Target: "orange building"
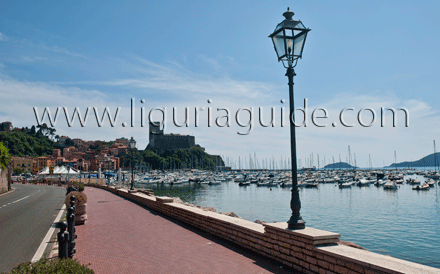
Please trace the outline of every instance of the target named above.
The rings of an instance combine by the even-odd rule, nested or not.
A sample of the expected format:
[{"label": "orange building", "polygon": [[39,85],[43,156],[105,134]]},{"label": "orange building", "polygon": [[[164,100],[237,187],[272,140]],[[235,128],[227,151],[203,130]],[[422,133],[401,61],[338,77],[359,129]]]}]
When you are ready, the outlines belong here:
[{"label": "orange building", "polygon": [[[33,173],[35,174],[42,170],[42,169],[46,167],[50,167],[52,164],[51,158],[47,157],[39,157],[35,159],[33,167]],[[55,165],[55,162],[52,163]]]}]

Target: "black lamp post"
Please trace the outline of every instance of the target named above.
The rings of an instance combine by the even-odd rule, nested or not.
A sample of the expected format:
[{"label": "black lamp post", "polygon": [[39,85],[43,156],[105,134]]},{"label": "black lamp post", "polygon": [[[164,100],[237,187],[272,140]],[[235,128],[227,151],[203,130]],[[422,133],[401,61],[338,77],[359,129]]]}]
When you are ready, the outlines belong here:
[{"label": "black lamp post", "polygon": [[278,61],[282,61],[283,65],[287,70],[285,75],[288,77],[290,109],[290,117],[291,157],[292,174],[291,205],[292,215],[288,222],[288,228],[293,229],[303,229],[305,226],[305,222],[300,215],[301,204],[298,191],[297,176],[296,142],[295,136],[294,111],[293,77],[295,76],[294,68],[296,65],[299,58],[302,58],[302,54],[307,34],[311,30],[306,28],[301,21],[292,19],[294,13],[288,10],[289,8],[283,15],[286,19],[278,24],[274,32],[269,37],[272,39],[276,53],[278,57]]},{"label": "black lamp post", "polygon": [[110,165],[111,157],[109,156],[107,156],[108,167],[107,172],[107,176],[108,182],[107,180],[108,184],[107,182],[108,186],[110,183]]},{"label": "black lamp post", "polygon": [[134,159],[134,150],[136,146],[136,142],[132,136],[131,138],[128,143],[129,143],[129,147],[132,153],[131,166],[132,179],[131,182],[131,190],[134,190],[134,171],[133,167],[134,167],[133,163]]}]

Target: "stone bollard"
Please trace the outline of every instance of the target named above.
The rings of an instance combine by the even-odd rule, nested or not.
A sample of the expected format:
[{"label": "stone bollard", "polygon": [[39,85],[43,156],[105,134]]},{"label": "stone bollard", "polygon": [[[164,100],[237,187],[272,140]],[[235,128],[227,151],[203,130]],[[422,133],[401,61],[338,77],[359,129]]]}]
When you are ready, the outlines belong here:
[{"label": "stone bollard", "polygon": [[68,232],[66,231],[67,227],[68,226],[66,222],[59,222],[60,230],[57,235],[59,248],[58,257],[58,258],[63,259],[69,258],[68,257]]},{"label": "stone bollard", "polygon": [[75,230],[75,196],[72,195],[70,198],[71,205],[68,209],[67,213],[68,231],[68,256],[69,258],[73,258],[73,254],[77,253],[76,252],[76,247],[75,249],[76,242],[75,240],[77,236],[76,237]]}]

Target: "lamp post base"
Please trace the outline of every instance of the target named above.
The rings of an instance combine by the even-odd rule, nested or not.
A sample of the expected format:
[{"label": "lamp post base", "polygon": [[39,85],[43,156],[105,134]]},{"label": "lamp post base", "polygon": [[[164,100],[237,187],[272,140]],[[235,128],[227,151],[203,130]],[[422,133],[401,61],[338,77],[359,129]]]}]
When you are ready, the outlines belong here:
[{"label": "lamp post base", "polygon": [[295,217],[292,216],[287,222],[288,226],[288,229],[304,229],[305,227],[305,222],[300,216],[299,218]]}]

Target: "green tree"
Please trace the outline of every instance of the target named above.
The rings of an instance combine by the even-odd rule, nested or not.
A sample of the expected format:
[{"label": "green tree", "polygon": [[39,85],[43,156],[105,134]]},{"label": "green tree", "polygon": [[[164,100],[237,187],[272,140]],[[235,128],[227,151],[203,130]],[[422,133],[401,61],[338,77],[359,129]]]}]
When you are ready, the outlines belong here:
[{"label": "green tree", "polygon": [[7,147],[10,155],[22,157],[28,155],[34,157],[44,156],[52,154],[52,151],[54,146],[54,142],[41,134],[34,135],[29,132],[19,132],[15,131],[9,132],[2,131],[4,132],[0,132],[0,142],[3,142],[3,145]]},{"label": "green tree", "polygon": [[14,168],[13,170],[13,174],[16,175],[23,173],[24,173],[24,170],[20,168]]},{"label": "green tree", "polygon": [[3,170],[5,170],[8,164],[9,164],[10,158],[8,151],[8,149],[4,146],[2,142],[0,142],[0,168]]},{"label": "green tree", "polygon": [[142,159],[143,157],[144,162],[148,163],[153,169],[162,169],[163,164],[164,160],[162,157],[153,152],[149,150],[144,150],[141,154]]},{"label": "green tree", "polygon": [[74,146],[74,143],[72,139],[68,138],[65,140],[65,145],[66,147],[73,146]]}]

